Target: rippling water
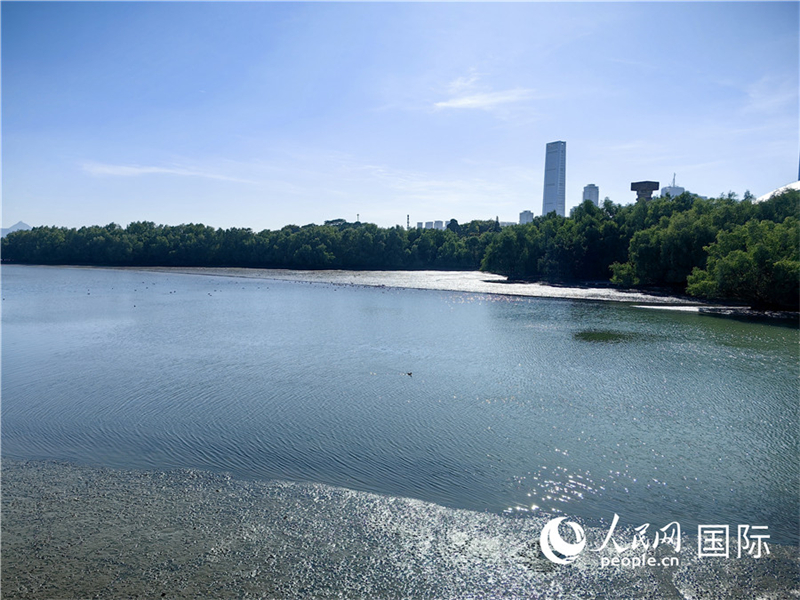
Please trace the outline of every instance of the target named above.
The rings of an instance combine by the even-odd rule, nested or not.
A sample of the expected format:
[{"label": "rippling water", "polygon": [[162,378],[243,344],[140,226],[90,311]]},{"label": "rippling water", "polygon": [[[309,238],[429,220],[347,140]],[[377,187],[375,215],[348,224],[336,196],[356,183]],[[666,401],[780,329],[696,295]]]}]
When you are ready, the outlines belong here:
[{"label": "rippling water", "polygon": [[[247,598],[314,599],[329,598],[465,600],[492,598],[559,600],[563,598],[639,598],[673,600],[716,598],[735,600],[794,598],[798,595],[798,550],[773,544],[769,555],[728,560],[695,557],[686,539],[678,565],[635,568],[602,564],[616,555],[614,549],[582,553],[573,565],[555,566],[539,550],[537,539],[545,519],[537,516],[522,519],[444,507],[412,499],[357,492],[321,484],[243,481],[205,471],[120,471],[47,462],[3,460],[3,598]],[[606,529],[585,529],[592,548],[600,545]],[[662,545],[650,557],[676,556]]]},{"label": "rippling water", "polygon": [[144,469],[195,468],[229,472],[240,478],[306,481],[429,501],[445,506],[496,512],[565,512],[595,523],[619,515],[622,523],[663,525],[676,520],[689,532],[699,523],[768,525],[773,542],[797,543],[798,485],[798,329],[671,311],[653,311],[623,304],[436,291],[134,271],[6,266],[2,267],[2,426],[4,456],[25,459],[59,459],[85,464]]}]

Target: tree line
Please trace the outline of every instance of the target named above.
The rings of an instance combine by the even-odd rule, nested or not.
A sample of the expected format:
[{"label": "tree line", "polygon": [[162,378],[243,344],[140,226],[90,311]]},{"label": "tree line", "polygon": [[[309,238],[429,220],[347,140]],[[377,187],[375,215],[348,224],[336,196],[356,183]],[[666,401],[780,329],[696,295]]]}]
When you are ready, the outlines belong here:
[{"label": "tree line", "polygon": [[323,225],[286,226],[279,230],[255,232],[248,228],[217,229],[200,224],[158,225],[152,222],[134,222],[124,228],[117,224],[79,228],[39,227],[7,235],[2,241],[3,261],[37,264],[69,264],[115,266],[202,266],[312,269],[408,269],[475,270],[479,268],[491,235],[500,229],[497,221],[473,221],[461,227],[452,221],[446,230],[407,230],[401,227],[382,228],[370,223],[350,222],[338,218]]},{"label": "tree line", "polygon": [[705,199],[690,193],[620,206],[606,200],[600,208],[587,201],[573,210],[569,219],[552,214],[536,218],[530,225],[505,228],[489,243],[482,264],[482,269],[517,279],[568,283],[573,282],[608,281],[620,287],[663,288],[675,293],[685,293],[705,299],[737,301],[759,308],[798,310],[800,302],[800,191],[790,190],[763,202],[754,202],[749,194],[740,202],[733,193],[714,199]]},{"label": "tree line", "polygon": [[440,270],[482,270],[504,275],[511,279],[565,283],[607,281],[621,287],[658,287],[703,298],[741,301],[757,307],[799,310],[800,292],[800,192],[789,191],[762,202],[753,202],[749,194],[741,201],[733,194],[708,200],[689,193],[622,206],[607,200],[599,208],[587,200],[565,218],[552,213],[535,218],[532,223],[501,228],[496,220],[474,220],[463,225],[452,219],[445,230],[390,228],[338,219],[320,225],[286,226],[281,229],[256,232],[246,228],[217,229],[200,224],[160,225],[148,221],[130,223],[126,228],[116,224],[78,228],[42,227],[12,233],[2,239],[2,261],[35,264],[71,264],[117,266],[204,266],[313,269]]}]

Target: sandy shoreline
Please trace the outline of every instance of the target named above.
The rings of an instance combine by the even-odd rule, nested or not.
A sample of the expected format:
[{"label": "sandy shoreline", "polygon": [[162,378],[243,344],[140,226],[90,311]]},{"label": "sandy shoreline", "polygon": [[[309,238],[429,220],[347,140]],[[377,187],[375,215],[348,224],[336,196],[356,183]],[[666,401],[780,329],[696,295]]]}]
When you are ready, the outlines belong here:
[{"label": "sandy shoreline", "polygon": [[[59,463],[3,459],[2,584],[3,598],[201,598],[380,598],[569,597],[728,598],[783,598],[800,594],[798,549],[771,545],[771,554],[762,558],[698,559],[690,538],[685,541],[678,567],[600,568],[600,554],[583,553],[573,565],[556,566],[542,556],[536,542],[544,519],[511,517],[446,508],[412,499],[388,497],[313,484],[238,481],[221,474],[183,470],[167,472],[121,471]],[[586,530],[593,543],[604,532]]]},{"label": "sandy shoreline", "polygon": [[683,297],[656,294],[610,287],[572,287],[529,282],[509,282],[504,276],[476,271],[371,271],[266,269],[227,267],[91,267],[166,273],[172,273],[273,280],[389,288],[447,291],[523,297],[617,302],[636,305],[637,308],[671,310],[717,316],[788,322],[795,325],[800,324],[798,313],[755,310],[740,306],[732,306]]},{"label": "sandy shoreline", "polygon": [[727,305],[691,298],[606,287],[579,286],[574,287],[531,282],[509,282],[504,276],[476,271],[372,271],[267,269],[230,267],[114,267],[67,265],[56,266],[38,265],[18,265],[54,268],[76,268],[181,274],[342,285],[459,292],[520,297],[615,302],[635,305],[639,308],[648,308],[722,316],[788,321],[798,324],[799,313],[756,310],[741,306]]},{"label": "sandy shoreline", "polygon": [[371,271],[266,269],[227,267],[91,267],[167,273],[176,273],[228,277],[321,283],[344,285],[448,291],[541,298],[577,299],[665,305],[706,307],[721,306],[692,299],[605,287],[574,287],[522,282],[508,282],[504,276],[476,271]]}]

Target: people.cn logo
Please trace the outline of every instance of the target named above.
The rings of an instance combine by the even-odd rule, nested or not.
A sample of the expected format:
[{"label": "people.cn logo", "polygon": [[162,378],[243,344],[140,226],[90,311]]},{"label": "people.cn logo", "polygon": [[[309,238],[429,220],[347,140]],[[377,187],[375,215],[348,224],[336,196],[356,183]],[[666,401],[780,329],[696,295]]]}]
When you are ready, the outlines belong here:
[{"label": "people.cn logo", "polygon": [[567,517],[560,517],[551,520],[545,525],[540,534],[540,546],[543,553],[551,562],[564,565],[572,563],[583,550],[586,544],[586,538],[584,530],[579,524],[569,521],[565,523],[573,530],[576,539],[575,543],[570,543],[564,540],[559,533],[558,528],[561,523]]}]

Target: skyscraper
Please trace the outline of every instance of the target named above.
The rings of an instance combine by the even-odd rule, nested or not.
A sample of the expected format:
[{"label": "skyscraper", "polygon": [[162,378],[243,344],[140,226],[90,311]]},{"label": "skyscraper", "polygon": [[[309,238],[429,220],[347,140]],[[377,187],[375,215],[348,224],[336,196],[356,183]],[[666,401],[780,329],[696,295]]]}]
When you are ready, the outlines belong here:
[{"label": "skyscraper", "polygon": [[583,201],[589,200],[593,202],[595,206],[599,206],[599,187],[594,184],[589,184],[584,187],[583,197]]},{"label": "skyscraper", "polygon": [[546,144],[546,151],[543,204],[542,214],[546,215],[554,210],[559,216],[565,216],[565,182],[566,160],[566,141],[556,141]]}]

